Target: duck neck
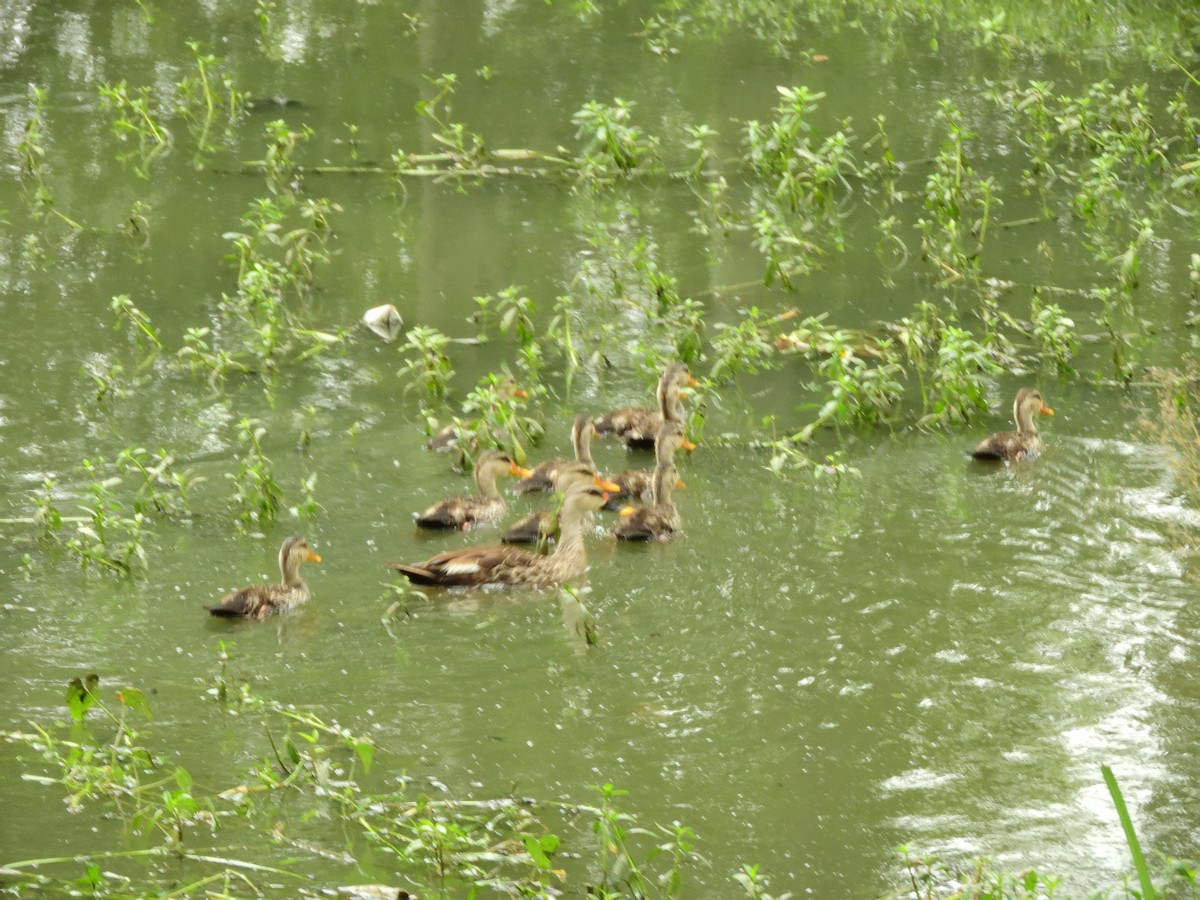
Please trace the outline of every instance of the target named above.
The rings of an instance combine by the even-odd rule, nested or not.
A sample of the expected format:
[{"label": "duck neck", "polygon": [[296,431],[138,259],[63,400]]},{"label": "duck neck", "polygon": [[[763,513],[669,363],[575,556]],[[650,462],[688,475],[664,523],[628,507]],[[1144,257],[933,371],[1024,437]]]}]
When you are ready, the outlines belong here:
[{"label": "duck neck", "polygon": [[1018,433],[1037,435],[1037,429],[1034,423],[1034,411],[1029,404],[1014,404],[1014,417],[1016,424]]},{"label": "duck neck", "polygon": [[475,472],[475,479],[478,491],[481,496],[488,499],[499,499],[500,495],[497,485],[497,475],[495,469],[491,466],[477,466]]},{"label": "duck neck", "polygon": [[669,464],[665,465],[661,464],[655,470],[652,488],[653,493],[652,504],[658,510],[669,513],[674,512],[673,491],[677,473],[673,465]]},{"label": "duck neck", "polygon": [[287,587],[304,587],[304,583],[299,573],[300,565],[302,560],[299,556],[293,555],[285,557],[281,555],[280,560],[280,566],[282,578],[282,584]]},{"label": "duck neck", "polygon": [[583,426],[575,429],[573,440],[576,460],[586,465],[594,472],[596,467],[590,451],[591,437],[591,426]]},{"label": "duck neck", "polygon": [[684,415],[684,411],[681,402],[678,388],[665,382],[660,384],[658,394],[660,412],[665,422],[674,422],[682,424]]},{"label": "duck neck", "polygon": [[584,521],[586,514],[577,508],[564,506],[559,516],[560,535],[553,556],[559,559],[577,557],[585,560],[584,537]]}]

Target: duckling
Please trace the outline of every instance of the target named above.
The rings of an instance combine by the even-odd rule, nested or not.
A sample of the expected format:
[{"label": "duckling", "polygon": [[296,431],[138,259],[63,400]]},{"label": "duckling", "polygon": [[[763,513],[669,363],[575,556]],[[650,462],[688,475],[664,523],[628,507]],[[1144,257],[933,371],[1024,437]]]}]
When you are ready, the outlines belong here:
[{"label": "duckling", "polygon": [[1054,410],[1046,406],[1040,392],[1032,388],[1021,388],[1016,395],[1013,408],[1013,413],[1017,428],[1017,432],[1006,432],[994,434],[979,443],[972,452],[972,457],[979,460],[999,460],[1012,462],[1033,458],[1040,454],[1044,446],[1034,423],[1035,414],[1054,415]]},{"label": "duckling", "polygon": [[466,530],[476,523],[492,523],[505,513],[506,504],[496,485],[497,478],[504,475],[528,477],[530,472],[517,464],[508,454],[497,450],[488,450],[479,455],[473,473],[479,494],[474,496],[450,498],[435,504],[416,516],[416,523],[419,527],[433,529],[457,529]]},{"label": "duckling", "polygon": [[[532,543],[543,545],[557,538],[559,531],[559,514],[557,510],[535,512],[517,521],[501,536],[501,542],[507,544]],[[589,464],[582,462],[574,462],[559,469],[555,476],[554,489],[557,494],[564,495],[573,484],[583,482],[591,482],[597,487],[610,493],[619,490],[618,484],[604,480],[594,472]]]},{"label": "duckling", "polygon": [[590,416],[580,415],[574,421],[570,432],[572,445],[575,455],[575,459],[558,458],[544,462],[534,467],[530,476],[517,482],[515,486],[518,492],[527,492],[557,490],[555,479],[559,472],[571,467],[576,463],[584,464],[592,472],[596,471],[590,448],[592,438],[595,434],[595,428]]},{"label": "duckling", "polygon": [[655,439],[656,468],[650,469],[626,470],[614,476],[612,480],[619,487],[619,491],[610,501],[608,509],[619,509],[631,500],[651,500],[656,469],[664,460],[673,461],[676,452],[680,449],[691,451],[697,446],[685,437],[682,425],[676,422],[665,422],[658,432]]},{"label": "duckling", "polygon": [[662,460],[656,468],[653,489],[654,500],[652,506],[638,507],[625,507],[620,512],[621,517],[614,526],[613,533],[618,539],[632,541],[667,540],[682,528],[681,518],[673,500],[673,489],[679,482],[676,468],[672,460]]},{"label": "duckling", "polygon": [[281,583],[255,585],[239,589],[226,594],[215,606],[206,607],[211,614],[219,617],[264,619],[268,614],[285,611],[310,600],[310,590],[299,575],[300,564],[306,561],[321,562],[321,557],[312,551],[304,537],[294,536],[286,539],[281,546],[278,559],[281,573]]},{"label": "duckling", "polygon": [[665,421],[683,422],[684,412],[680,397],[681,393],[690,387],[695,387],[700,384],[691,374],[686,363],[674,362],[666,367],[659,381],[656,392],[659,409],[639,408],[623,408],[595,418],[594,422],[597,435],[616,435],[625,440],[627,447],[634,449],[648,449],[653,447],[656,433]]},{"label": "duckling", "polygon": [[584,538],[584,520],[587,514],[601,508],[609,495],[588,481],[575,483],[567,490],[560,515],[561,534],[554,552],[549,556],[506,545],[466,548],[444,552],[420,563],[411,564],[389,563],[388,567],[401,573],[413,583],[422,585],[469,586],[496,584],[535,586],[559,584],[583,573],[587,566]]}]

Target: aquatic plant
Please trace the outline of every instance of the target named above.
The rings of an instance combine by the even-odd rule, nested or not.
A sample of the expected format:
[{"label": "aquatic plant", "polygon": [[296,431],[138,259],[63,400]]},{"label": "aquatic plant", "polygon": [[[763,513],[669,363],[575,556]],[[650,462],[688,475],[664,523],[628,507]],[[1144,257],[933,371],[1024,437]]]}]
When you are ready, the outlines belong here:
[{"label": "aquatic plant", "polygon": [[133,162],[135,172],[143,178],[148,178],[150,165],[158,158],[170,150],[173,143],[173,135],[151,106],[151,88],[144,85],[131,92],[124,79],[116,84],[99,84],[99,94],[104,105],[112,114],[111,132],[123,143],[132,141],[135,147],[117,157],[122,163]]},{"label": "aquatic plant", "polygon": [[244,114],[248,99],[235,85],[231,75],[221,71],[222,59],[204,51],[201,43],[189,40],[186,45],[193,53],[193,71],[181,79],[176,86],[180,99],[175,111],[189,122],[195,135],[197,150],[201,153],[209,153],[215,149],[209,136],[218,116],[223,113],[228,126],[234,125]]},{"label": "aquatic plant", "polygon": [[254,419],[242,418],[237,425],[237,440],[245,449],[239,458],[236,473],[224,473],[234,484],[233,502],[240,521],[244,527],[264,527],[275,520],[282,502],[282,492],[275,479],[273,463],[263,450],[262,441],[266,434],[266,429]]},{"label": "aquatic plant", "polygon": [[450,342],[450,338],[435,328],[428,326],[417,326],[406,332],[406,343],[401,351],[408,357],[397,374],[402,378],[410,379],[404,391],[420,386],[427,400],[443,398],[447,392],[448,383],[454,374],[452,363],[445,351]]},{"label": "aquatic plant", "polygon": [[116,329],[121,328],[122,324],[126,325],[131,336],[139,347],[148,344],[156,350],[162,350],[162,344],[157,332],[153,327],[148,316],[136,306],[128,295],[118,295],[113,297],[111,307],[116,317]]},{"label": "aquatic plant", "polygon": [[148,519],[142,512],[135,510],[131,516],[127,514],[125,505],[112,490],[122,482],[119,476],[105,476],[92,461],[85,459],[82,463],[83,474],[89,481],[87,486],[90,502],[78,506],[84,517],[76,522],[75,533],[64,544],[85,570],[91,565],[125,577],[131,576],[137,567],[144,567],[147,560],[143,539],[148,531]]},{"label": "aquatic plant", "polygon": [[631,124],[633,103],[615,97],[611,104],[590,100],[572,116],[572,123],[577,126],[576,137],[585,141],[582,151],[583,172],[601,173],[609,169],[610,163],[620,173],[627,176],[636,168],[643,157],[654,152],[654,146]]}]

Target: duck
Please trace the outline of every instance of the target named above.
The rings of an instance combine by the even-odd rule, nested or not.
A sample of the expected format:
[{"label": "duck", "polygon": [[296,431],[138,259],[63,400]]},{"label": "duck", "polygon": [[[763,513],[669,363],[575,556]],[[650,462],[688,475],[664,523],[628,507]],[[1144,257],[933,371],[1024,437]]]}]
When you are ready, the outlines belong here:
[{"label": "duck", "polygon": [[560,516],[561,534],[553,554],[543,555],[508,545],[485,546],[447,551],[415,564],[388,563],[388,567],[403,574],[410,582],[420,585],[447,586],[517,585],[524,586],[556,585],[577,577],[587,569],[587,558],[584,544],[585,518],[587,514],[601,508],[608,499],[608,493],[587,481],[574,483],[566,492]]},{"label": "duck", "polygon": [[261,620],[270,614],[284,611],[305,603],[310,599],[310,590],[298,573],[302,562],[321,562],[321,557],[312,551],[306,540],[299,536],[291,536],[284,541],[279,552],[278,560],[281,573],[281,582],[276,584],[262,584],[245,587],[228,593],[215,605],[206,608],[214,616],[228,618],[255,618]]},{"label": "duck", "polygon": [[673,499],[673,490],[677,485],[682,486],[678,479],[678,472],[672,459],[660,459],[654,472],[653,495],[653,505],[640,507],[627,506],[620,510],[620,518],[613,527],[613,534],[617,539],[629,541],[665,541],[682,529],[681,518]]},{"label": "duck", "polygon": [[656,468],[627,470],[613,476],[612,481],[620,490],[611,498],[608,509],[619,509],[631,500],[651,501],[656,470],[663,461],[673,461],[676,452],[680,449],[691,451],[695,449],[697,445],[686,438],[682,425],[677,422],[665,422],[656,434],[655,443]]},{"label": "duck", "polygon": [[[501,537],[501,542],[507,544],[535,543],[542,546],[559,535],[559,510],[547,511],[543,510],[531,514],[519,520],[507,529]],[[557,494],[564,495],[574,483],[590,482],[597,487],[610,493],[610,503],[613,493],[620,489],[616,483],[602,479],[589,464],[576,461],[560,468],[555,474],[554,489]]]},{"label": "duck", "polygon": [[993,434],[978,444],[972,452],[972,458],[979,460],[999,460],[1011,462],[1030,459],[1039,455],[1043,448],[1043,443],[1034,424],[1034,416],[1040,414],[1053,416],[1055,411],[1045,405],[1043,397],[1038,390],[1026,387],[1018,391],[1014,402],[1013,413],[1017,428],[1017,432],[1005,432]]},{"label": "duck", "polygon": [[664,421],[683,422],[684,412],[679,395],[688,388],[699,386],[699,382],[692,376],[685,362],[673,362],[666,367],[657,386],[658,409],[642,408],[623,408],[594,418],[595,433],[600,436],[615,435],[623,439],[630,449],[649,449],[653,447],[656,434]]},{"label": "duck", "polygon": [[573,422],[570,435],[575,455],[574,459],[558,458],[549,460],[534,467],[530,475],[518,481],[515,485],[517,492],[529,492],[559,490],[554,480],[559,473],[578,464],[584,464],[590,472],[594,473],[598,470],[592,458],[590,446],[595,433],[595,427],[591,417],[587,415],[579,415]]},{"label": "duck", "polygon": [[528,477],[530,471],[518,465],[508,453],[493,449],[482,452],[476,461],[474,473],[478,494],[473,496],[448,498],[435,504],[416,516],[416,524],[420,527],[430,529],[450,529],[467,530],[476,524],[491,523],[500,518],[505,512],[506,504],[496,485],[497,478],[505,475]]}]

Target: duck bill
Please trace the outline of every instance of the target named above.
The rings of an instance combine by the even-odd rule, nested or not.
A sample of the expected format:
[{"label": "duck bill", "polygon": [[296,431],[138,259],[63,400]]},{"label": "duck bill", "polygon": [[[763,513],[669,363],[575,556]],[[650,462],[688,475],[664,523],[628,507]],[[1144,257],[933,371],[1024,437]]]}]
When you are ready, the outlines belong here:
[{"label": "duck bill", "polygon": [[686,489],[687,487],[686,483],[682,479],[677,479],[674,486],[678,489]]},{"label": "duck bill", "polygon": [[322,562],[321,556],[310,550],[306,554],[306,561],[313,562]]},{"label": "duck bill", "polygon": [[618,514],[623,517],[633,516],[636,508],[633,506],[625,506],[619,510]]},{"label": "duck bill", "polygon": [[687,385],[690,387],[694,388],[700,386],[700,382],[694,376],[689,373]]},{"label": "duck bill", "polygon": [[513,392],[513,396],[520,399],[528,399],[529,395],[527,391],[521,388],[516,388]]},{"label": "duck bill", "polygon": [[594,485],[604,491],[615,493],[620,493],[622,487],[614,482],[603,479],[598,475],[594,477]]},{"label": "duck bill", "polygon": [[514,462],[510,467],[510,474],[515,477],[527,478],[532,476],[533,472],[529,469],[520,466]]},{"label": "duck bill", "polygon": [[682,449],[689,452],[693,451],[698,447],[695,443],[689,440],[685,437],[681,445]]},{"label": "duck bill", "polygon": [[1052,416],[1055,414],[1053,409],[1045,406],[1041,406],[1043,407],[1039,410],[1040,414]]}]

